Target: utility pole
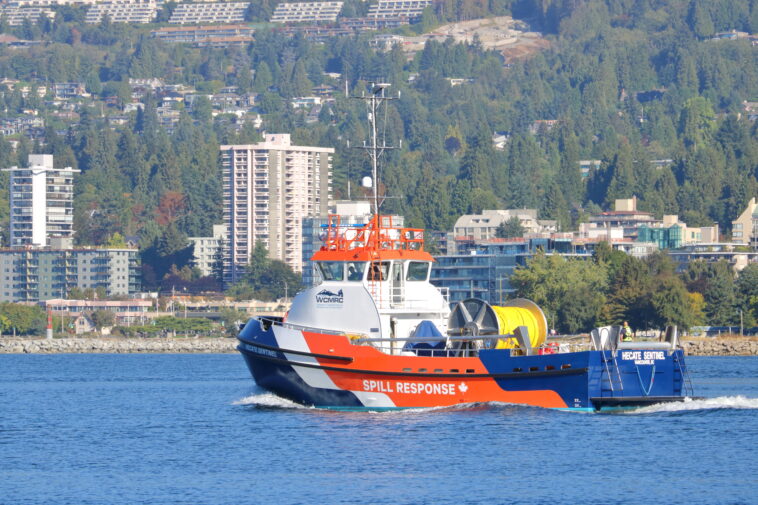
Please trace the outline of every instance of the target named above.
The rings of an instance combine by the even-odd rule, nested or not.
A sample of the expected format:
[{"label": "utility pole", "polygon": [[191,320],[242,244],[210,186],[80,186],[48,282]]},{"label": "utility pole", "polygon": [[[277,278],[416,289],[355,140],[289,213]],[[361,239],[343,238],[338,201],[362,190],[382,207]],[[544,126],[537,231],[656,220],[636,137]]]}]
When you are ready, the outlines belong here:
[{"label": "utility pole", "polygon": [[61,321],[61,333],[65,338],[66,332],[64,328],[64,311],[63,309],[65,304],[64,302],[67,298],[67,289],[66,282],[65,280],[61,287],[61,296],[62,304],[60,308],[61,314],[60,313]]}]

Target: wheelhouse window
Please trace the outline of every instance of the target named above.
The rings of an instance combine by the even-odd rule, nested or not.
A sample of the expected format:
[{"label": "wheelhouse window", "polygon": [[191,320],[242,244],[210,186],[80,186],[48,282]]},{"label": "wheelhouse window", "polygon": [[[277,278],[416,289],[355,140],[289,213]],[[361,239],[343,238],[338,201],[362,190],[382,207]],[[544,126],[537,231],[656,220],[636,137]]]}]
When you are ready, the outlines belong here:
[{"label": "wheelhouse window", "polygon": [[427,281],[430,267],[430,263],[425,262],[409,261],[406,277],[406,281]]},{"label": "wheelhouse window", "polygon": [[321,276],[324,281],[342,281],[344,278],[344,262],[319,262],[318,265]]},{"label": "wheelhouse window", "polygon": [[369,267],[368,278],[369,281],[383,281],[388,280],[389,276],[390,262],[372,262]]},{"label": "wheelhouse window", "polygon": [[362,281],[365,269],[366,263],[364,262],[347,262],[347,281],[358,282]]}]

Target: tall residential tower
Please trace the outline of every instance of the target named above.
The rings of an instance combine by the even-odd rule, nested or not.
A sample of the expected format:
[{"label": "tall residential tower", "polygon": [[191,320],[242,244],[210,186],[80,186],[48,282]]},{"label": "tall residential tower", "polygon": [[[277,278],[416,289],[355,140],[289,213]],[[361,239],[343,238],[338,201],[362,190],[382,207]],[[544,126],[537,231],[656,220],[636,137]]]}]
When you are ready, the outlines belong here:
[{"label": "tall residential tower", "polygon": [[326,216],[332,192],[332,148],[296,146],[291,145],[290,134],[266,134],[263,142],[250,145],[227,145],[219,147],[221,151],[224,195],[224,223],[227,231],[224,249],[224,283],[228,285],[239,281],[256,243],[260,241],[268,248],[270,258],[281,260],[297,271],[302,270],[302,218]]},{"label": "tall residential tower", "polygon": [[10,246],[15,247],[44,247],[50,245],[50,238],[72,238],[74,233],[73,226],[73,174],[80,171],[69,168],[53,168],[53,155],[43,154],[30,154],[28,160],[29,168],[12,167],[2,170],[10,172]]}]

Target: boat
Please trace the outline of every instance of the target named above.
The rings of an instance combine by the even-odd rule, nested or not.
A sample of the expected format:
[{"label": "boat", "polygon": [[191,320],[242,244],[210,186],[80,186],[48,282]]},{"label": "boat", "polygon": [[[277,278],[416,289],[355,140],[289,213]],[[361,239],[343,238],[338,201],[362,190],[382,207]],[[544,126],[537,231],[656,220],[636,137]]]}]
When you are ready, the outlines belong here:
[{"label": "boat", "polygon": [[[329,216],[323,232],[323,246],[312,256],[322,282],[295,295],[286,317],[253,317],[238,334],[238,347],[257,385],[277,395],[303,405],[329,409],[366,410],[443,407],[492,402],[581,411],[610,411],[684,400],[694,394],[675,326],[668,329],[662,341],[622,341],[620,327],[595,328],[587,343],[567,344],[548,339],[548,325],[541,307],[527,299],[513,299],[498,307],[473,297],[450,305],[448,292],[429,282],[434,259],[424,246],[424,230],[395,224],[392,216],[379,214],[375,184],[374,213],[368,224],[346,225],[336,215]],[[377,96],[383,96],[384,88],[374,90],[372,110],[375,116]],[[373,176],[376,181],[376,141],[374,137]]]}]

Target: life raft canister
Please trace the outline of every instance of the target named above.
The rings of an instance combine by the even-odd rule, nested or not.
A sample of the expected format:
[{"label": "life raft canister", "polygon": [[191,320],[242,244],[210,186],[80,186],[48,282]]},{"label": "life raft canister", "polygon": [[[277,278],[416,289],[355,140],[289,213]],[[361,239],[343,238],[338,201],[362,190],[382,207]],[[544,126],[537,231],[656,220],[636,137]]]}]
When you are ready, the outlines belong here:
[{"label": "life raft canister", "polygon": [[557,342],[550,342],[540,348],[538,354],[540,355],[553,354],[557,354],[559,345]]}]

